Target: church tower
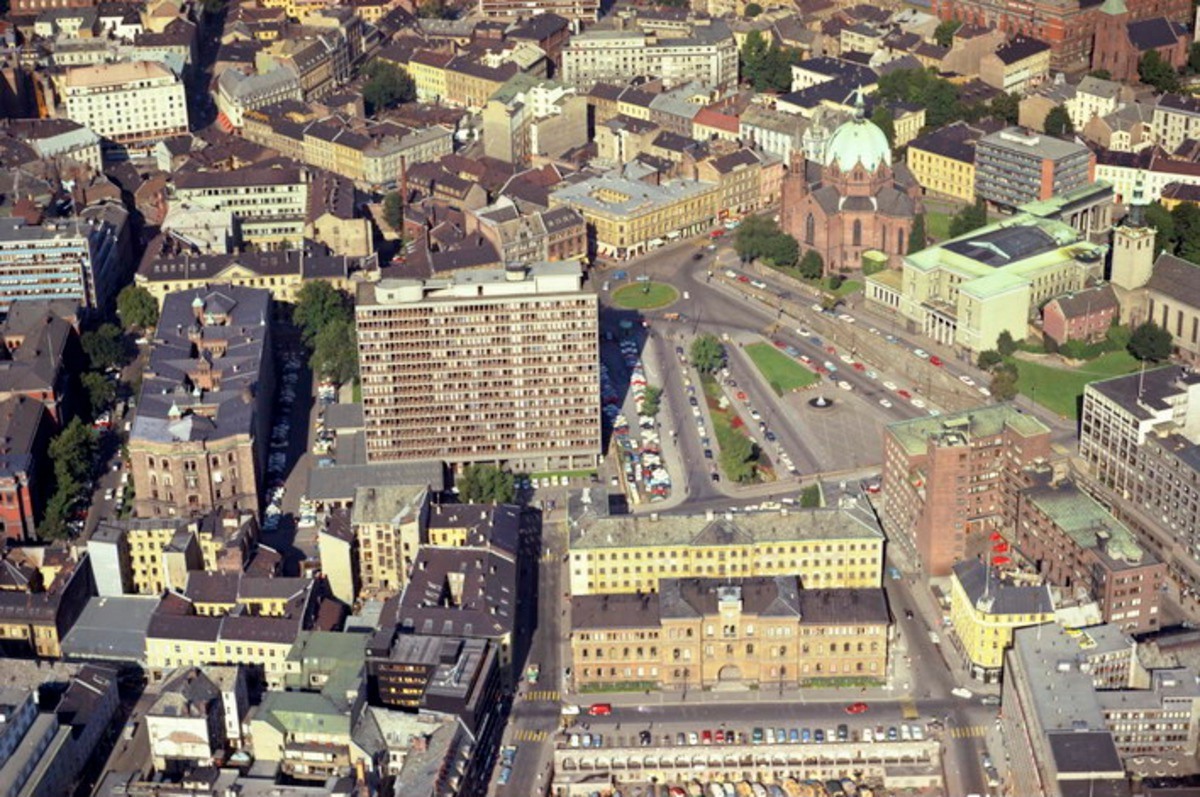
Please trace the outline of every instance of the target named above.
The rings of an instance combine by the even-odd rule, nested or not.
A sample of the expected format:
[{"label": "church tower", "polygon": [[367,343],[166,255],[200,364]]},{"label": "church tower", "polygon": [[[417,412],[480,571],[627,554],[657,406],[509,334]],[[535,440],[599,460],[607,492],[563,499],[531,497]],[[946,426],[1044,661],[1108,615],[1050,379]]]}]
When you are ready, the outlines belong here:
[{"label": "church tower", "polygon": [[1135,291],[1145,286],[1149,280],[1152,272],[1155,252],[1155,229],[1145,223],[1144,215],[1145,205],[1143,185],[1140,176],[1134,188],[1129,215],[1121,224],[1114,227],[1110,279],[1114,286],[1126,291]]}]

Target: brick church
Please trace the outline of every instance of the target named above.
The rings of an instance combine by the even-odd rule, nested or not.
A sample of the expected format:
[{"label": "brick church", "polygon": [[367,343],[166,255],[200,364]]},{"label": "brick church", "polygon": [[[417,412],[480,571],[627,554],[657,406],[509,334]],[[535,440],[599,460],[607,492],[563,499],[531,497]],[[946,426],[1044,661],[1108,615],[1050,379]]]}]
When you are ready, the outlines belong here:
[{"label": "brick church", "polygon": [[802,153],[794,156],[782,188],[781,227],[798,240],[801,255],[813,249],[823,258],[826,275],[860,269],[864,252],[873,251],[886,253],[889,267],[898,269],[908,249],[908,240],[915,215],[922,211],[920,187],[904,164],[893,165],[891,149],[883,130],[865,118],[860,98],[855,118],[838,127],[826,143],[823,162],[806,161]]}]

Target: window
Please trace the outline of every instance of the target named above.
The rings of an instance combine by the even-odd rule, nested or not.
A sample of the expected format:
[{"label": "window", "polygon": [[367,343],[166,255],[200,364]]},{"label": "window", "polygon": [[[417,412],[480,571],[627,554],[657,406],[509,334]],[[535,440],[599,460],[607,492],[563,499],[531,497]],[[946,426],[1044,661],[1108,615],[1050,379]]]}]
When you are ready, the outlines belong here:
[{"label": "window", "polygon": [[814,243],[815,233],[815,219],[813,214],[809,213],[806,218],[805,227],[805,243],[811,245]]},{"label": "window", "polygon": [[853,223],[852,232],[852,245],[856,246],[860,246],[862,242],[862,226],[861,221],[856,219]]}]

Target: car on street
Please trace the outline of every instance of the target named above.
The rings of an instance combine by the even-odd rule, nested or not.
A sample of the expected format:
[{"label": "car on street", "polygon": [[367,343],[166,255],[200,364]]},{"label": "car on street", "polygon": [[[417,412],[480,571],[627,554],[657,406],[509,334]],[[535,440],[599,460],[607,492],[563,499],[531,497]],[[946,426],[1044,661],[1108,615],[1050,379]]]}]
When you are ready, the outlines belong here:
[{"label": "car on street", "polygon": [[964,374],[959,376],[958,379],[963,383],[969,386],[975,386],[975,381],[969,376]]},{"label": "car on street", "polygon": [[1001,705],[1001,698],[996,695],[987,695],[981,698],[981,704],[987,706],[997,706]]},{"label": "car on street", "polygon": [[680,746],[687,744],[687,737],[686,733],[682,732],[678,732],[676,736],[676,744]]},{"label": "car on street", "polygon": [[932,365],[940,367],[944,365],[944,363],[941,358],[935,355],[929,357],[929,361]]},{"label": "car on street", "polygon": [[846,713],[854,715],[866,713],[869,708],[868,704],[861,702],[856,702],[849,705],[845,708]]},{"label": "car on street", "polygon": [[713,459],[713,453],[711,449],[704,449],[704,458],[709,460]]},{"label": "car on street", "polygon": [[692,261],[697,261],[701,260],[704,256],[702,252],[695,252],[692,256]]},{"label": "car on street", "polygon": [[509,766],[504,766],[501,770],[498,780],[498,784],[502,786],[508,784],[512,774],[512,768]]},{"label": "car on street", "polygon": [[713,741],[713,736],[711,730],[704,729],[701,735],[701,740],[702,744],[711,744]]},{"label": "car on street", "polygon": [[912,351],[913,355],[921,359],[929,359],[929,354],[922,349],[919,348]]},{"label": "car on street", "polygon": [[612,714],[612,708],[611,704],[605,703],[592,704],[588,709],[588,714],[592,716],[607,716]]},{"label": "car on street", "polygon": [[926,407],[926,403],[921,399],[917,398],[913,398],[909,401],[913,406],[919,409],[923,409]]},{"label": "car on street", "polygon": [[886,398],[879,399],[879,404],[883,407],[889,409],[894,406],[892,402]]},{"label": "car on street", "polygon": [[909,391],[902,389],[897,390],[897,395],[907,400],[912,398],[912,394]]},{"label": "car on street", "polygon": [[882,386],[887,390],[891,391],[895,391],[899,388],[895,383],[888,381],[883,381]]}]

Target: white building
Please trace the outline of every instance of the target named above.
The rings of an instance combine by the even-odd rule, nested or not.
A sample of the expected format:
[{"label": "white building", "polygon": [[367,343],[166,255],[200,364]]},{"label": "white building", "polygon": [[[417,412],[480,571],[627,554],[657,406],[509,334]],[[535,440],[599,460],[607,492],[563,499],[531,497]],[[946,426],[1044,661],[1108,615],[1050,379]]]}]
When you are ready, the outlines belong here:
[{"label": "white building", "polygon": [[712,20],[706,23],[696,21],[687,35],[663,36],[640,30],[609,30],[591,31],[572,37],[562,53],[562,81],[585,91],[597,82],[618,82],[624,84],[632,77],[646,75],[662,79],[666,86],[675,86],[695,81],[720,89],[736,86],[738,73],[738,52],[736,43],[726,23],[720,20]]},{"label": "white building", "polygon": [[184,86],[180,79],[162,64],[147,60],[127,63],[83,67],[69,70],[64,78],[65,116],[90,128],[99,135],[119,145],[149,144],[161,139],[188,132],[188,113]]}]

